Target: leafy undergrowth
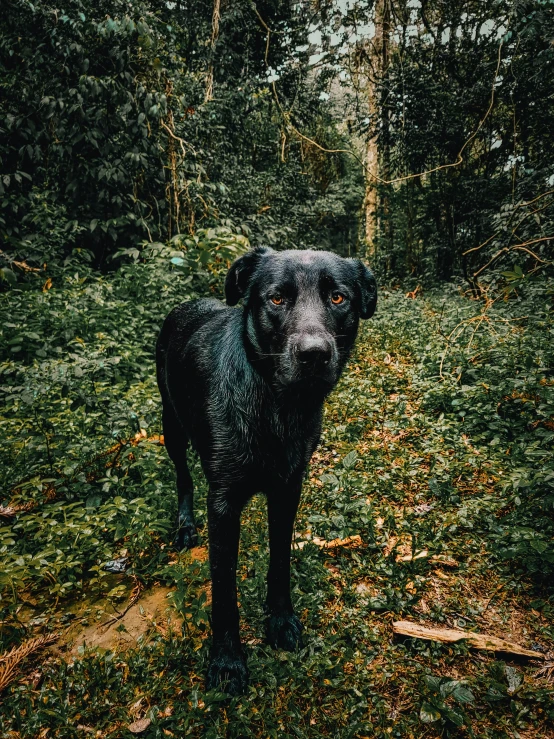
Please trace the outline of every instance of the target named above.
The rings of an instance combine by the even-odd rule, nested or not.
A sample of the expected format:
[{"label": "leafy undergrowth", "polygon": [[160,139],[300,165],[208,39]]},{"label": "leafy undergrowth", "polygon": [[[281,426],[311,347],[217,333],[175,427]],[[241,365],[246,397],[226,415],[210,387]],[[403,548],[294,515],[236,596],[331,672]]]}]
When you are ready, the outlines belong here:
[{"label": "leafy undergrowth", "polygon": [[[513,300],[484,307],[450,290],[413,301],[399,292],[382,293],[377,317],[364,325],[347,372],[326,405],[324,436],[309,471],[297,524],[293,555],[293,599],[306,628],[304,648],[296,654],[274,651],[263,644],[263,597],[268,558],[264,500],[256,497],[244,512],[238,577],[242,620],[251,678],[248,696],[231,700],[203,688],[209,647],[208,566],[206,559],[205,488],[196,459],[191,460],[197,482],[201,547],[177,556],[170,539],[176,505],[173,472],[161,439],[152,354],[159,319],[187,288],[187,282],[140,282],[133,283],[72,279],[44,294],[20,293],[16,324],[26,319],[25,356],[2,364],[3,415],[4,525],[0,528],[3,650],[41,633],[60,632],[60,642],[4,691],[0,714],[3,737],[129,737],[129,725],[146,737],[488,737],[550,737],[554,736],[553,629],[554,602],[552,550],[552,328],[547,309],[532,311]],[[393,638],[392,621],[402,619],[499,635],[545,654],[546,665],[471,650],[463,643],[452,645]],[[125,574],[108,574],[103,565],[114,558],[127,558]],[[14,340],[7,326],[3,335],[7,346]],[[320,545],[340,538],[334,548]]]}]

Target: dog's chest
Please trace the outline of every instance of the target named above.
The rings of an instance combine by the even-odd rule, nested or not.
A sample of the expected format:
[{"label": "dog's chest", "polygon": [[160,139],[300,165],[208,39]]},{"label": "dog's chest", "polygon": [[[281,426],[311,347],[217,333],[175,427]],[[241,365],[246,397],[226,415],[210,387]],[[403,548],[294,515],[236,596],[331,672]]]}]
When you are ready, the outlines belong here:
[{"label": "dog's chest", "polygon": [[268,479],[285,482],[292,476],[305,468],[316,444],[319,433],[318,417],[303,414],[297,410],[280,408],[270,397],[242,397],[238,399],[228,397],[224,407],[220,407],[217,413],[212,414],[212,430],[213,438],[211,468],[220,481],[236,482],[241,479],[256,480],[256,484],[263,485]]}]

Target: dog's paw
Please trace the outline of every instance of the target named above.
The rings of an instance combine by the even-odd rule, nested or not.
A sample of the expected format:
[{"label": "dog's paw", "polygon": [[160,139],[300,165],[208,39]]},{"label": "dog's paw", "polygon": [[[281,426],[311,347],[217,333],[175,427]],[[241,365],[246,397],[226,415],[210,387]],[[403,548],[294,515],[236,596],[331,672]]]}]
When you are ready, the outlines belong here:
[{"label": "dog's paw", "polygon": [[269,614],[266,625],[267,642],[274,648],[283,649],[287,651],[293,651],[302,647],[302,637],[303,625],[294,613],[286,614]]},{"label": "dog's paw", "polygon": [[245,657],[242,650],[226,646],[222,647],[213,647],[211,653],[206,682],[206,686],[207,690],[216,688],[233,696],[241,695],[245,694],[248,686],[249,675]]},{"label": "dog's paw", "polygon": [[195,525],[187,525],[183,524],[178,529],[175,538],[175,545],[178,551],[188,550],[198,545],[198,537]]}]

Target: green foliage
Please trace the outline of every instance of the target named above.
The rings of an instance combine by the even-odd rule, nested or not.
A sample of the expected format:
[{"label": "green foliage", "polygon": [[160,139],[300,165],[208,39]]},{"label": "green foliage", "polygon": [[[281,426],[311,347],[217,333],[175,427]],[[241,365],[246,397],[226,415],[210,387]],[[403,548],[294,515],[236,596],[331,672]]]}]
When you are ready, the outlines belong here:
[{"label": "green foliage", "polygon": [[[52,11],[48,3],[8,0],[0,41],[0,159],[3,171],[0,183],[0,278],[5,288],[26,274],[17,263],[54,270],[77,251],[104,270],[114,265],[109,258],[123,249],[136,248],[143,240],[167,242],[176,234],[219,226],[230,218],[254,243],[339,245],[339,234],[349,229],[348,244],[355,249],[360,186],[336,187],[346,174],[352,180],[360,179],[340,156],[319,158],[319,166],[307,168],[307,155],[299,141],[286,135],[284,117],[266,80],[271,69],[280,69],[280,104],[299,108],[305,129],[322,131],[329,141],[339,140],[335,121],[326,112],[317,78],[308,82],[307,54],[296,50],[306,41],[308,11],[302,4],[233,2],[222,8],[217,45],[210,50],[212,12],[208,3],[194,2],[172,7],[150,0],[139,3],[72,1],[64,11]],[[205,100],[206,70],[210,65],[215,73],[215,99]],[[266,34],[260,18],[272,26],[272,42],[266,51]],[[334,190],[330,200],[322,196],[322,188]]]},{"label": "green foliage", "polygon": [[[256,497],[244,511],[238,585],[252,683],[247,698],[223,702],[223,695],[205,691],[203,681],[209,650],[208,563],[184,553],[178,558],[170,544],[176,504],[174,471],[159,438],[159,403],[153,377],[153,348],[161,310],[221,279],[223,262],[208,263],[205,277],[197,280],[172,263],[175,243],[121,256],[122,267],[110,277],[69,277],[46,293],[15,289],[2,297],[5,308],[16,299],[39,335],[53,337],[45,358],[34,356],[43,346],[31,337],[23,361],[6,360],[2,388],[12,396],[2,421],[4,490],[11,492],[0,503],[35,503],[2,526],[3,647],[22,640],[21,614],[34,603],[32,628],[57,629],[76,619],[73,608],[101,597],[118,608],[133,576],[147,586],[169,585],[172,603],[184,620],[182,627],[158,617],[136,647],[125,652],[85,651],[67,661],[52,657],[39,667],[42,682],[13,684],[2,697],[1,730],[31,737],[48,728],[59,736],[71,736],[76,724],[123,737],[140,698],[140,716],[152,719],[146,737],[165,731],[193,736],[418,737],[436,729],[445,736],[511,737],[514,731],[550,732],[552,727],[552,687],[535,677],[536,667],[500,662],[459,645],[446,646],[415,640],[402,643],[391,640],[389,619],[405,617],[482,631],[486,613],[510,622],[514,608],[539,646],[552,644],[552,579],[535,572],[535,550],[500,560],[500,541],[535,493],[524,486],[516,488],[523,504],[514,508],[513,472],[538,473],[537,459],[524,451],[544,438],[534,425],[550,391],[538,370],[549,361],[550,343],[537,313],[522,334],[519,322],[501,320],[512,303],[497,302],[468,347],[469,336],[447,337],[462,321],[475,329],[481,305],[447,291],[411,301],[398,292],[382,291],[379,314],[364,327],[350,367],[326,406],[323,438],[304,487],[292,555],[293,599],[306,627],[306,647],[297,654],[276,652],[263,645],[263,597],[268,561],[266,502]],[[71,389],[64,400],[52,379],[34,397],[33,389],[45,361],[52,372],[62,364]],[[198,461],[192,456],[202,546],[206,545],[205,486]],[[504,400],[515,377],[543,396],[541,401]],[[197,241],[183,239],[179,251],[197,266],[208,232]],[[504,609],[491,599],[490,575],[500,576],[508,601]],[[115,557],[126,557],[130,567],[125,575],[109,575],[103,565]],[[458,561],[438,595],[440,558]],[[317,541],[359,536],[361,544],[327,549]],[[528,523],[551,541],[552,526],[535,515]],[[536,352],[539,333],[545,354],[536,366],[524,359]],[[211,235],[213,248],[236,245],[232,233],[222,245],[222,233]],[[27,386],[34,407],[18,399]],[[71,411],[71,402],[82,391],[85,402]],[[62,335],[65,325],[82,339]]]},{"label": "green foliage", "polygon": [[[394,0],[370,3],[355,1],[347,3],[325,2],[318,23],[330,94],[336,98],[348,127],[351,150],[367,159],[366,194],[378,193],[377,213],[365,217],[369,223],[367,253],[386,280],[412,278],[429,283],[463,277],[478,295],[488,282],[503,282],[500,272],[518,264],[525,274],[552,272],[552,239],[554,235],[554,139],[550,121],[553,117],[554,51],[552,44],[554,17],[551,0],[525,0],[515,3],[504,0],[428,0],[421,2]],[[367,146],[376,141],[377,152],[369,157]],[[384,42],[371,40],[376,27]]]},{"label": "green foliage", "polygon": [[[420,720],[426,724],[442,721],[447,727],[462,727],[468,720],[463,710],[464,705],[475,703],[475,697],[469,688],[461,681],[438,677],[426,674],[423,678],[424,694],[428,698],[423,703],[420,710]],[[452,702],[455,707],[450,707]]]},{"label": "green foliage", "polygon": [[[61,630],[100,603],[114,607],[136,586],[168,586],[183,627],[154,621],[136,647],[123,654],[82,651],[77,659],[46,658],[38,677],[9,686],[0,709],[0,734],[28,737],[88,733],[123,736],[136,711],[152,721],[143,736],[244,737],[356,737],[477,736],[488,739],[553,733],[552,687],[530,664],[517,666],[470,653],[467,646],[391,640],[390,619],[408,617],[475,630],[499,629],[515,620],[539,650],[553,648],[554,412],[552,301],[552,2],[395,2],[389,66],[374,81],[381,116],[369,117],[358,75],[371,56],[368,36],[377,3],[221,2],[218,32],[212,26],[213,4],[72,0],[60,11],[44,2],[7,0],[0,37],[0,518],[0,646],[6,650],[38,630]],[[452,163],[467,141],[461,164],[380,188],[375,266],[384,278],[418,283],[410,298],[384,284],[376,318],[364,326],[349,369],[326,405],[323,437],[304,488],[292,559],[294,601],[306,627],[306,647],[297,654],[276,653],[263,645],[263,597],[268,560],[264,501],[253,499],[245,512],[238,583],[252,683],[246,701],[204,692],[203,678],[209,651],[208,562],[172,550],[175,476],[162,443],[153,351],[163,316],[183,299],[220,294],[228,264],[251,245],[330,248],[348,256],[364,251],[362,203],[372,180],[355,157],[376,134],[386,174],[397,177]],[[202,545],[206,545],[205,484],[198,460],[191,456]],[[473,299],[445,283],[422,295],[421,287],[464,276]],[[104,567],[113,558],[127,561],[126,573],[113,576]],[[213,99],[205,95],[209,70],[214,80]]]},{"label": "green foliage", "polygon": [[[159,476],[159,462],[165,453],[152,431],[159,425],[157,396],[153,368],[155,340],[165,313],[180,301],[219,287],[227,264],[249,246],[246,238],[226,227],[198,231],[194,237],[175,236],[168,245],[144,243],[141,248],[118,253],[122,266],[111,280],[91,272],[86,263],[59,275],[48,291],[13,289],[1,297],[2,331],[0,338],[3,359],[0,367],[2,410],[0,416],[2,488],[15,503],[32,501],[37,508],[22,514],[14,526],[0,529],[0,544],[4,565],[0,578],[0,591],[8,606],[19,589],[43,582],[51,593],[61,595],[82,586],[83,577],[93,569],[109,559],[118,546],[133,552],[140,573],[139,551],[146,562],[158,556],[159,538],[167,535],[173,502],[161,493],[166,478]],[[153,439],[139,437],[136,448],[130,443],[142,429]],[[56,495],[56,502],[45,506],[50,493]]]}]

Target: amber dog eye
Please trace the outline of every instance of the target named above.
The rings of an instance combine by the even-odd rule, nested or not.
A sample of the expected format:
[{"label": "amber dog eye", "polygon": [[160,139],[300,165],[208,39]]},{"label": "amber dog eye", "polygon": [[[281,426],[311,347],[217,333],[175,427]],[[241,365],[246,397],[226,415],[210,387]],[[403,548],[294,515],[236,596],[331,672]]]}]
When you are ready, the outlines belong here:
[{"label": "amber dog eye", "polygon": [[276,305],[282,305],[284,301],[283,297],[280,295],[275,295],[270,298],[272,303]]},{"label": "amber dog eye", "polygon": [[344,302],[344,297],[341,293],[337,292],[333,292],[331,295],[331,300],[333,304],[338,305]]}]

